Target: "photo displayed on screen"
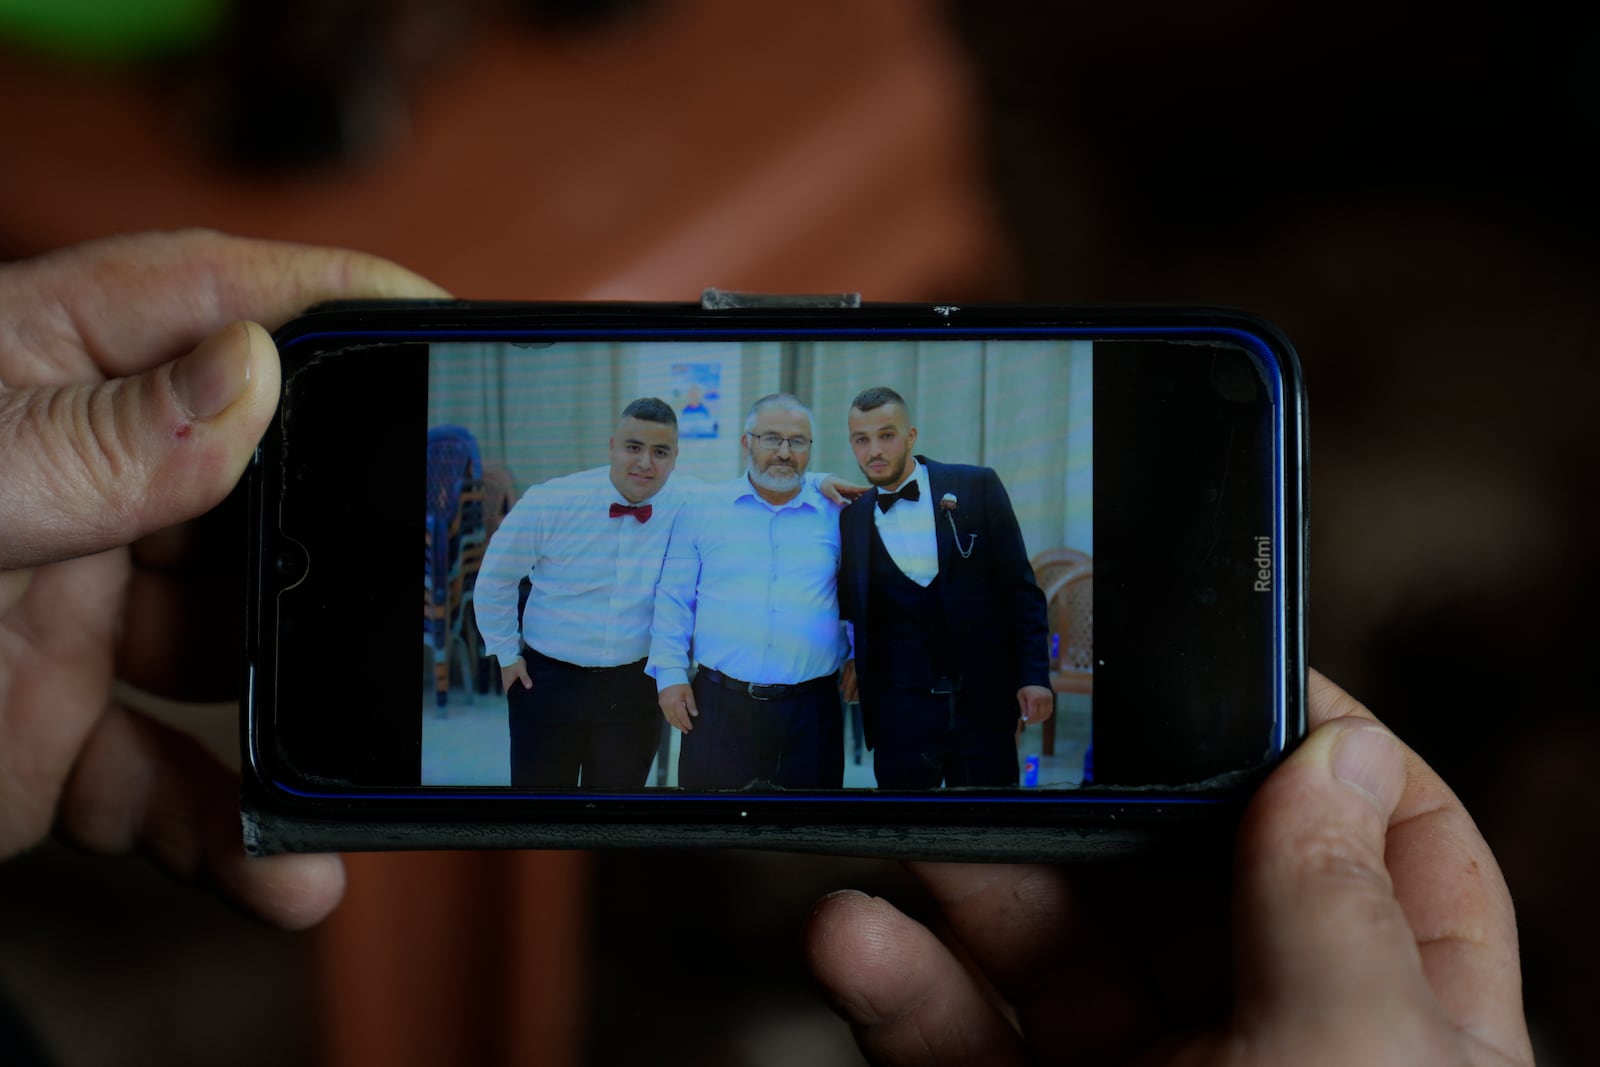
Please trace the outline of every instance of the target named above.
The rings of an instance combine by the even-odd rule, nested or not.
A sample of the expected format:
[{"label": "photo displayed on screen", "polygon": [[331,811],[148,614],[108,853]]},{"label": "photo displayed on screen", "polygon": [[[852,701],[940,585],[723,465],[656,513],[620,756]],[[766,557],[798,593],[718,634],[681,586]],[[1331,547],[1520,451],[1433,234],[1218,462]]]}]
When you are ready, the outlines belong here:
[{"label": "photo displayed on screen", "polygon": [[507,786],[521,792],[680,790],[896,790],[1075,787],[1093,780],[1092,342],[1052,340],[751,341],[747,342],[447,343],[429,348],[425,644],[434,654],[422,684],[421,784],[436,786]]}]

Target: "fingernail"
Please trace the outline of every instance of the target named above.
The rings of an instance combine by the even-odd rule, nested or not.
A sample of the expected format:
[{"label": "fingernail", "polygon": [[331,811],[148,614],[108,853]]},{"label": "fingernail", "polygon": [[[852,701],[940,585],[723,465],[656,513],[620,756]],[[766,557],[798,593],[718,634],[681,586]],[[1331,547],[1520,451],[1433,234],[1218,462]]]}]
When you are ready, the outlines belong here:
[{"label": "fingernail", "polygon": [[237,323],[211,336],[173,367],[170,385],[178,402],[194,419],[210,419],[220,414],[243,394],[249,383],[253,334],[245,324]]},{"label": "fingernail", "polygon": [[1331,756],[1331,769],[1336,779],[1365,793],[1386,813],[1392,813],[1398,805],[1405,786],[1406,760],[1397,739],[1385,729],[1373,726],[1348,731],[1338,739]]}]

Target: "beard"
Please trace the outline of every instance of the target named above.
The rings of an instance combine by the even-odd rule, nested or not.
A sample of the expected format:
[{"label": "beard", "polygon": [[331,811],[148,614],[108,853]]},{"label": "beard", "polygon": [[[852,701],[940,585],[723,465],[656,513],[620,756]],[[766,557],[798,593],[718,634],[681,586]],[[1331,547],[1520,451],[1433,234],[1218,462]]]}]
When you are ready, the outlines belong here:
[{"label": "beard", "polygon": [[759,468],[752,461],[747,464],[747,474],[752,483],[759,487],[778,493],[790,492],[800,488],[804,481],[804,475],[797,470],[790,474],[783,474]]},{"label": "beard", "polygon": [[875,475],[865,467],[861,468],[862,474],[870,484],[880,488],[891,488],[896,486],[905,479],[910,469],[909,457],[901,461],[898,466],[894,466],[882,473]]}]

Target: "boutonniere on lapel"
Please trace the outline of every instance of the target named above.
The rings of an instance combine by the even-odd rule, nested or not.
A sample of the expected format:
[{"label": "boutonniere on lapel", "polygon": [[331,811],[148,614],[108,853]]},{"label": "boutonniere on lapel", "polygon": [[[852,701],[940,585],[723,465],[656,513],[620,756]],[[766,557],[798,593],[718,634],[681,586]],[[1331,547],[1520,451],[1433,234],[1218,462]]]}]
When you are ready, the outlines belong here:
[{"label": "boutonniere on lapel", "polygon": [[977,533],[969,534],[965,547],[962,546],[962,538],[955,524],[955,514],[959,508],[958,499],[955,494],[947,492],[943,494],[938,503],[939,510],[945,513],[951,529],[956,549],[963,559],[969,558],[976,541]]}]

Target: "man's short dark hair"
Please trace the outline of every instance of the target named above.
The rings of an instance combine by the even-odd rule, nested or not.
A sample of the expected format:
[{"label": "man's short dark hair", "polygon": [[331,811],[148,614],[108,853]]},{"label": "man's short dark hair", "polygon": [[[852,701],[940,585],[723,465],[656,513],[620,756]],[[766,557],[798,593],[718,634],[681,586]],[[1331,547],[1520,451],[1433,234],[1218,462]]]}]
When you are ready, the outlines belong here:
[{"label": "man's short dark hair", "polygon": [[909,414],[909,406],[898,392],[886,386],[876,386],[864,390],[858,394],[852,403],[852,409],[865,412],[874,410],[889,403],[897,404]]},{"label": "man's short dark hair", "polygon": [[668,425],[676,428],[678,420],[673,408],[662,399],[651,397],[645,397],[634,400],[623,409],[618,421],[633,418],[643,421]]}]

